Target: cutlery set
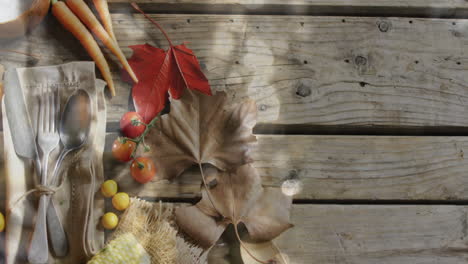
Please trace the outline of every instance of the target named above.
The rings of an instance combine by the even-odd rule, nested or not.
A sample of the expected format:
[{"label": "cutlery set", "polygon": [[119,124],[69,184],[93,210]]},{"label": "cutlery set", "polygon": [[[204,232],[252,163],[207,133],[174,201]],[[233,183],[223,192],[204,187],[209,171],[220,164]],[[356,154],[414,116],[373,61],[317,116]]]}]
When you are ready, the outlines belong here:
[{"label": "cutlery set", "polygon": [[[40,151],[41,166],[40,183],[43,186],[49,187],[48,177],[48,162],[50,153],[59,145],[60,138],[57,130],[58,122],[57,113],[60,113],[60,103],[58,97],[57,91],[43,90],[40,96],[39,108],[40,108],[38,121],[37,124],[37,145]],[[46,220],[46,211],[51,196],[46,194],[41,194],[39,202],[39,206],[34,230],[28,256],[29,263],[46,263],[48,258],[48,250]],[[60,224],[54,228],[63,234],[63,226]],[[65,240],[61,243],[66,243],[66,238]],[[59,252],[59,254],[63,254],[65,252]],[[65,238],[65,235],[61,236]],[[56,176],[55,174],[52,179]]]},{"label": "cutlery set", "polygon": [[[38,175],[40,184],[36,188],[40,193],[38,209],[33,233],[28,250],[28,262],[33,263],[47,263],[49,252],[49,238],[55,256],[60,257],[66,256],[68,252],[68,243],[65,231],[51,197],[54,189],[58,188],[61,163],[67,154],[82,147],[86,142],[88,138],[91,120],[91,107],[89,94],[82,89],[75,90],[67,100],[63,111],[61,113],[59,89],[43,88],[37,98],[39,107],[36,130],[34,129],[26,107],[21,87],[15,71],[7,71],[5,81],[5,99],[6,113],[16,154],[22,158],[33,161],[36,173]],[[63,146],[57,159],[50,178],[48,166],[50,154],[61,145]]]}]

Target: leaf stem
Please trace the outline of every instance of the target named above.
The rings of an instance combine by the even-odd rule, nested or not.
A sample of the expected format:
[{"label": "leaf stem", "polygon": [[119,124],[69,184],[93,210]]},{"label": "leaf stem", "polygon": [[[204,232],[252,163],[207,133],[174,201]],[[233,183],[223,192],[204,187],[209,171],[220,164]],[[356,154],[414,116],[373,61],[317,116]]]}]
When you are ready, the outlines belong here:
[{"label": "leaf stem", "polygon": [[236,236],[240,244],[248,254],[248,255],[256,261],[263,264],[271,264],[272,262],[271,260],[265,261],[263,261],[255,257],[249,250],[241,239],[239,234],[237,226],[239,222],[235,222],[237,223],[233,223],[235,231]]},{"label": "leaf stem", "polygon": [[131,4],[133,8],[142,14],[151,22],[157,27],[159,28],[161,32],[162,32],[169,43],[169,44],[171,47],[174,46],[171,41],[169,37],[165,31],[156,21],[151,18],[139,8],[138,4],[137,4],[134,2],[131,3]]},{"label": "leaf stem", "polygon": [[219,214],[224,217],[216,207],[214,204],[213,200],[211,196],[210,191],[207,185],[206,180],[204,175],[202,166],[200,162],[198,163],[199,167],[202,177],[202,181],[204,185],[204,187],[206,191],[208,198],[210,201],[211,205],[212,205],[214,210]]},{"label": "leaf stem", "polygon": [[[266,262],[259,259],[254,256],[245,245],[241,239],[238,232],[237,226],[239,222],[240,221],[233,222],[232,218],[231,220],[230,218],[230,222],[233,223],[236,235],[238,240],[240,244],[245,250],[248,254],[251,257],[256,261],[262,264],[270,264],[275,263],[270,260],[266,261]],[[224,217],[216,207],[210,194],[209,188],[208,188],[201,163],[199,161],[198,165],[202,176],[202,180],[204,185],[204,187],[207,193],[208,198],[210,201],[212,205],[214,210],[218,212],[218,214],[219,214]]]}]

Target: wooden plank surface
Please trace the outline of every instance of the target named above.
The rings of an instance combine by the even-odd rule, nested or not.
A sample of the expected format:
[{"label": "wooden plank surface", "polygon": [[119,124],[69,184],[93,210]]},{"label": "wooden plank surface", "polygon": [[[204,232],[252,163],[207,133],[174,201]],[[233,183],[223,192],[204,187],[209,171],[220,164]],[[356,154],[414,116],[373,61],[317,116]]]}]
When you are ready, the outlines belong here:
[{"label": "wooden plank surface", "polygon": [[422,206],[410,205],[406,206],[394,205],[383,206],[347,205],[294,205],[292,212],[292,221],[296,226],[283,234],[278,240],[278,246],[289,256],[291,263],[350,264],[373,264],[377,263],[394,264],[410,263],[415,264],[445,264],[468,263],[467,238],[467,206]]},{"label": "wooden plank surface", "polygon": [[[186,15],[152,15],[165,27],[175,43],[186,41],[199,57],[203,68],[214,89],[227,91],[233,103],[249,96],[257,101],[260,125],[363,127],[404,127],[467,128],[468,93],[467,20],[406,18],[212,15]],[[303,189],[295,198],[310,202],[315,199],[334,200],[398,200],[410,202],[418,200],[463,201],[468,200],[467,177],[468,165],[464,158],[468,145],[468,137],[413,137],[258,135],[259,142],[254,153],[255,164],[266,186],[281,186],[285,180],[299,180]],[[296,226],[278,238],[278,244],[289,257],[292,263],[384,263],[388,264],[413,263],[464,263],[468,261],[467,206],[427,205],[331,205],[294,204],[292,212],[292,221]],[[343,0],[292,0],[286,5],[281,0],[168,0],[138,0],[145,9],[156,12],[208,13],[219,12],[245,13],[375,15],[467,17],[468,2],[460,0],[446,1],[403,0],[399,1]],[[39,59],[15,53],[0,51],[0,63],[8,67],[48,65],[89,58],[76,40],[50,17],[28,37],[12,41],[0,41],[0,47],[38,55]],[[150,198],[197,198],[201,180],[195,170],[181,176],[177,181],[142,185],[134,183],[128,173],[128,164],[118,164],[111,158],[110,145],[117,134],[111,132],[107,137],[105,160],[107,178],[117,179],[122,191]],[[128,45],[148,43],[167,49],[167,44],[160,33],[139,15],[130,14],[125,0],[110,0],[112,10],[122,12],[112,16],[117,37],[126,55],[132,55]],[[118,66],[108,53],[119,95],[108,102],[108,122],[116,122],[131,106],[130,85],[120,82]]]},{"label": "wooden plank surface", "polygon": [[[250,96],[258,102],[259,124],[306,124],[328,126],[461,127],[467,127],[468,94],[467,83],[468,58],[467,53],[468,36],[464,30],[468,20],[344,17],[256,16],[228,15],[154,15],[176,43],[191,41],[188,45],[199,57],[202,67],[215,90],[226,90],[234,101]],[[0,52],[0,63],[8,67],[22,65],[28,66],[57,64],[73,60],[85,60],[89,58],[76,40],[58,24],[53,17],[48,17],[44,24],[29,37],[15,41],[0,43],[4,49],[12,49],[40,55],[39,60],[19,54]],[[140,15],[128,14],[113,14],[116,35],[127,56],[131,55],[130,45],[149,43],[167,49],[167,43],[160,32]],[[118,121],[121,115],[129,109],[130,97],[130,85],[121,82],[117,65],[113,57],[109,56],[116,81],[118,96],[109,102],[109,121]]]},{"label": "wooden plank surface", "polygon": [[[197,13],[264,14],[273,15],[271,14],[330,15],[368,15],[405,16],[448,17],[461,17],[466,16],[468,9],[468,5],[466,1],[460,0],[400,0],[396,1],[388,0],[381,0],[377,1],[369,0],[290,0],[286,1],[282,0],[135,0],[145,11],[162,13],[166,12],[177,13]],[[109,0],[111,10],[115,12],[123,12],[131,10],[128,4],[129,0]]]},{"label": "wooden plank surface", "polygon": [[[254,165],[262,177],[264,185],[281,187],[285,180],[297,180],[302,185],[302,191],[294,198],[299,199],[340,200],[443,200],[449,201],[468,200],[468,160],[464,158],[464,153],[468,153],[468,137],[398,137],[376,136],[310,136],[288,135],[257,135],[258,144],[253,153]],[[108,133],[105,156],[105,169],[107,177],[116,179],[121,189],[132,194],[147,197],[182,198],[193,198],[199,196],[201,178],[197,169],[190,170],[172,182],[152,182],[142,185],[135,182],[129,174],[129,164],[117,163],[110,154],[111,144],[117,135]]]}]

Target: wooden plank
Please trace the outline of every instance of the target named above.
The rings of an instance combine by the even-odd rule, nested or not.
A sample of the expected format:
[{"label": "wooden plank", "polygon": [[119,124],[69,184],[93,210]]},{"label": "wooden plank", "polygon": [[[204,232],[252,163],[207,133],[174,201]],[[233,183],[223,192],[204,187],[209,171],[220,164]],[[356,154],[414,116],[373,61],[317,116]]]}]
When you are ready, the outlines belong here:
[{"label": "wooden plank", "polygon": [[291,263],[319,263],[324,264],[349,263],[372,264],[376,263],[397,264],[405,263],[424,264],[432,263],[443,264],[464,263],[468,261],[467,243],[468,239],[467,206],[416,206],[412,205],[404,206],[396,205],[392,206],[336,205],[294,205],[292,212],[292,221],[296,226],[278,238],[278,245],[289,257]]},{"label": "wooden plank", "polygon": [[[464,157],[464,153],[468,153],[468,137],[399,137],[377,136],[343,136],[257,135],[258,144],[253,153],[254,165],[261,176],[264,185],[281,187],[285,180],[296,180],[302,185],[302,191],[294,197],[298,199],[345,200],[443,200],[449,201],[468,200],[468,178],[465,174],[468,170],[468,161]],[[144,197],[185,198],[199,197],[201,178],[197,169],[190,170],[173,181],[152,182],[142,185],[135,182],[129,174],[129,165],[116,162],[111,155],[110,150],[113,140],[118,136],[112,133],[107,135],[105,157],[105,175],[116,180],[119,184],[121,190]]]},{"label": "wooden plank", "polygon": [[[468,91],[468,58],[467,54],[468,36],[464,30],[468,20],[344,17],[256,16],[229,15],[153,15],[169,33],[174,43],[190,41],[189,46],[199,58],[214,90],[226,90],[234,102],[249,96],[258,102],[259,124],[305,124],[325,126],[462,127],[468,127],[467,111]],[[30,36],[16,41],[0,43],[4,49],[14,49],[41,55],[39,61],[22,55],[0,52],[0,63],[7,65],[44,65],[89,59],[77,41],[58,24],[53,17],[49,17],[42,26]],[[128,46],[147,42],[167,49],[167,43],[160,32],[139,14],[114,14],[113,18],[117,39],[128,57],[132,53]],[[129,109],[130,96],[130,85],[121,82],[114,58],[110,57],[118,94],[109,104],[109,121],[118,121],[121,115]]]},{"label": "wooden plank", "polygon": [[[234,14],[270,14],[313,15],[350,15],[357,16],[361,15],[386,16],[414,16],[437,17],[465,17],[468,12],[468,4],[462,0],[401,0],[397,1],[387,0],[374,1],[370,0],[333,0],[329,1],[321,0],[291,0],[287,1],[279,0],[225,0],[221,1],[217,0],[137,0],[136,2],[145,10],[149,12],[168,13],[211,13]],[[109,0],[111,10],[114,12],[125,12],[132,11],[128,3],[130,0]]]},{"label": "wooden plank", "polygon": [[[289,259],[291,264],[314,263],[327,264],[348,263],[373,264],[377,263],[396,264],[406,263],[423,264],[442,264],[465,263],[468,258],[468,254],[466,250],[467,236],[467,206],[413,205],[328,205],[294,204],[291,210],[291,222],[295,225],[274,240],[282,252]],[[236,256],[235,239],[232,234],[227,234],[223,238],[224,243],[213,248],[210,259],[216,264],[240,263],[231,259]]]}]

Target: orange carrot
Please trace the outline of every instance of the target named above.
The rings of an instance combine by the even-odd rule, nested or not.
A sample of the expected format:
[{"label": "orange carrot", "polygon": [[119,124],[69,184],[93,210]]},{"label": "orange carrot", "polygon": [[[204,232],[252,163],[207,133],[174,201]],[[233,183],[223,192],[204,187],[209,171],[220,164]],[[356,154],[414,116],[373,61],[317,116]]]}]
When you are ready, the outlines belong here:
[{"label": "orange carrot", "polygon": [[117,40],[114,34],[113,29],[112,22],[110,16],[110,12],[109,12],[107,0],[93,0],[94,5],[96,8],[98,12],[105,29],[113,40],[117,42]]},{"label": "orange carrot", "polygon": [[76,15],[103,43],[107,47],[114,53],[122,64],[125,69],[129,74],[132,79],[136,82],[139,82],[136,76],[127,61],[119,46],[116,43],[105,30],[94,15],[90,9],[83,0],[66,0],[67,5]]},{"label": "orange carrot", "polygon": [[66,5],[64,2],[52,0],[52,12],[59,22],[79,40],[82,45],[95,62],[97,66],[100,70],[104,78],[108,85],[112,95],[115,96],[115,89],[111,74],[110,69],[106,60],[103,54],[98,45],[91,34],[81,22]]}]

